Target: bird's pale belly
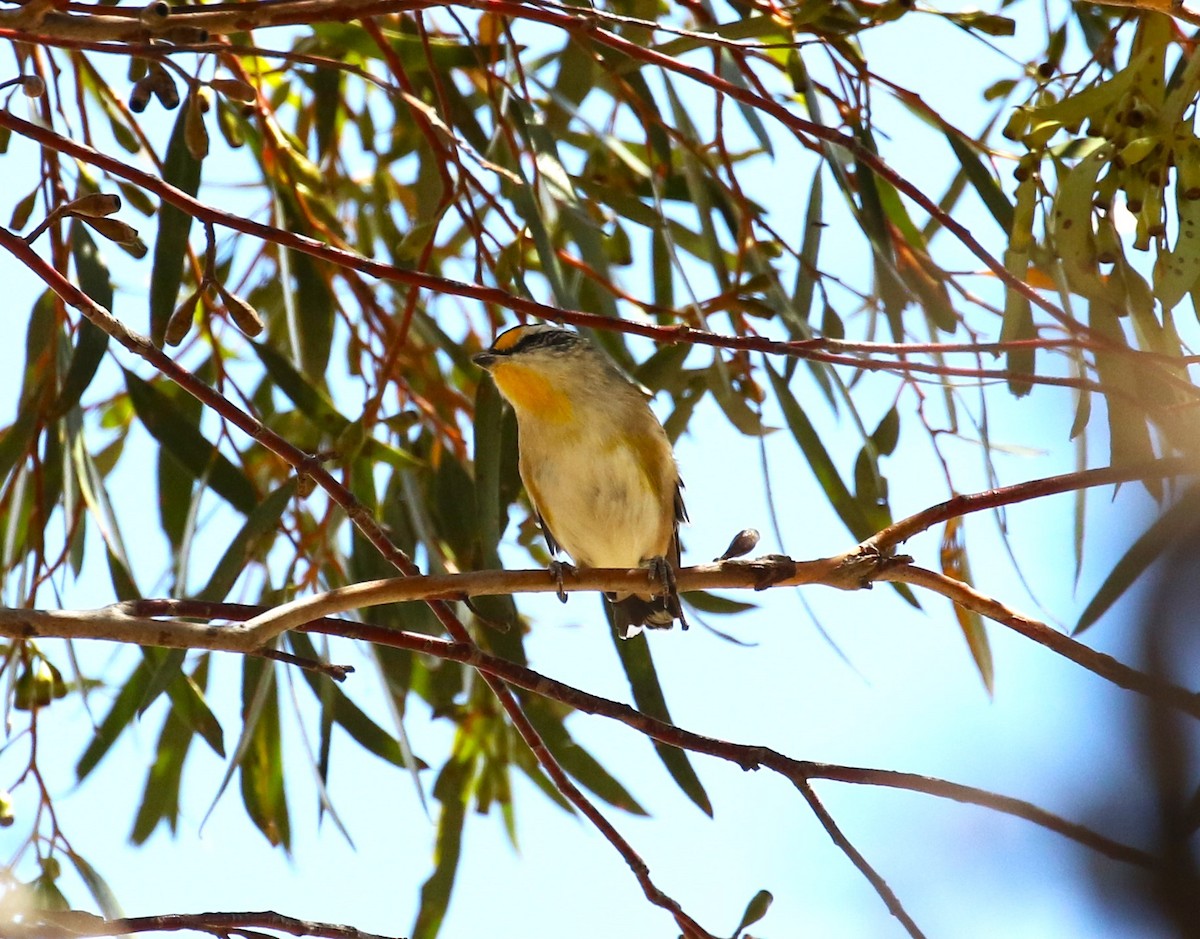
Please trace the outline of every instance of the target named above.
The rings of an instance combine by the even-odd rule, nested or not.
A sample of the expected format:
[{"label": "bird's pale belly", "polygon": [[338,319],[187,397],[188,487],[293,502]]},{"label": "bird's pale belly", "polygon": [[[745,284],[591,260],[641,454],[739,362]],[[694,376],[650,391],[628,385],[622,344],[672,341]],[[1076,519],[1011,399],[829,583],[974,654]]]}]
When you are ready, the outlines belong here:
[{"label": "bird's pale belly", "polygon": [[606,458],[585,463],[575,460],[552,459],[542,462],[527,488],[538,495],[537,506],[555,538],[575,563],[590,567],[635,567],[651,557],[666,555],[669,546],[671,527],[670,505],[650,489],[648,482],[631,456],[619,449],[606,454]]}]

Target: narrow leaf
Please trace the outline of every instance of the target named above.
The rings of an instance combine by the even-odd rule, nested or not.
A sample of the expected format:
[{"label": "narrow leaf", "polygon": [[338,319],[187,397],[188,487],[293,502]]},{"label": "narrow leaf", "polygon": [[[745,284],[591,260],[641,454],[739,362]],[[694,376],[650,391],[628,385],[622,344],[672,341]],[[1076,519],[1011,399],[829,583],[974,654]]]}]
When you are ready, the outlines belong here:
[{"label": "narrow leaf", "polygon": [[149,433],[197,479],[206,477],[211,488],[244,514],[250,515],[259,504],[259,498],[248,478],[226,457],[196,429],[192,422],[161,392],[129,371],[124,371],[126,387],[135,410]]},{"label": "narrow leaf", "polygon": [[874,529],[864,511],[846,486],[812,424],[783,379],[769,364],[764,364],[788,426],[830,503],[853,536],[861,541],[874,534]]},{"label": "narrow leaf", "polygon": [[419,911],[412,932],[412,939],[434,939],[439,931],[449,904],[461,851],[463,826],[465,820],[467,789],[474,762],[456,753],[444,766],[435,785],[434,794],[441,804],[434,853],[434,870],[421,888]]},{"label": "narrow leaf", "polygon": [[[160,347],[163,343],[167,323],[176,306],[183,273],[183,266],[192,219],[191,215],[164,201],[160,208],[158,230],[154,251],[149,297],[151,340]],[[191,154],[186,140],[189,108],[179,112],[164,158],[163,180],[191,196],[197,195],[201,177],[201,163]]]},{"label": "narrow leaf", "polygon": [[107,714],[96,729],[91,741],[78,761],[75,769],[77,779],[81,781],[91,772],[106,754],[120,734],[135,718],[138,705],[148,684],[150,673],[144,663],[139,663],[114,700]]},{"label": "narrow leaf", "polygon": [[[630,685],[638,709],[660,720],[671,722],[671,717],[655,669],[648,643],[643,633],[627,640],[618,639],[615,630],[610,630],[616,648]],[[713,813],[711,802],[692,766],[685,751],[654,741],[655,749],[671,776],[690,799],[710,817]],[[611,622],[611,611],[606,607]]]},{"label": "narrow leaf", "polygon": [[1186,493],[1178,502],[1166,510],[1133,544],[1119,560],[1084,610],[1074,628],[1073,635],[1077,635],[1095,623],[1162,554],[1184,534],[1194,528],[1200,515],[1200,487]]},{"label": "narrow leaf", "polygon": [[207,584],[196,597],[201,600],[218,601],[224,599],[240,575],[257,553],[256,546],[263,537],[277,530],[282,515],[294,495],[296,488],[296,479],[292,478],[277,488],[251,511],[242,527],[230,543],[214,570]]}]

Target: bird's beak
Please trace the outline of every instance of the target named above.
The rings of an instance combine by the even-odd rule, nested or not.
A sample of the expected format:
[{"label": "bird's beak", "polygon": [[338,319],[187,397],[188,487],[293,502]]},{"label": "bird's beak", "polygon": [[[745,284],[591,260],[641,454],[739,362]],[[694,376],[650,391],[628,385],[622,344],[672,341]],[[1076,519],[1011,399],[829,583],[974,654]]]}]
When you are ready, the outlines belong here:
[{"label": "bird's beak", "polygon": [[482,352],[472,356],[472,361],[481,368],[488,370],[497,361],[497,356],[490,352]]}]

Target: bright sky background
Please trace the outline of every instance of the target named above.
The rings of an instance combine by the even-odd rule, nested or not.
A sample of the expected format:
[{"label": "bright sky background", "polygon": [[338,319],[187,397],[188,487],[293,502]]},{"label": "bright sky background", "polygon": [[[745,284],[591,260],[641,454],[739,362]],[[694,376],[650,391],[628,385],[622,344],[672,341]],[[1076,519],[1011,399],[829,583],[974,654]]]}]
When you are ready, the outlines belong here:
[{"label": "bright sky background", "polygon": [[[817,631],[794,591],[779,590],[754,598],[761,610],[716,624],[755,647],[740,649],[700,627],[651,636],[652,649],[678,726],[738,742],[768,744],[794,757],[919,772],[1020,797],[1109,833],[1120,823],[1100,808],[1105,783],[1128,776],[1139,757],[1118,714],[1131,697],[999,626],[989,629],[996,660],[996,698],[984,692],[947,601],[922,596],[925,613],[914,613],[883,586],[853,595],[816,587],[802,593],[852,669]],[[41,762],[56,794],[60,821],[77,851],[95,863],[130,915],[211,910],[269,910],[395,936],[408,934],[431,859],[434,830],[406,774],[364,753],[344,735],[336,736],[331,793],[355,848],[328,823],[316,826],[316,794],[294,721],[284,722],[295,856],[276,851],[248,824],[234,782],[201,828],[225,766],[198,741],[188,756],[181,827],[175,838],[160,828],[143,850],[126,844],[162,716],[156,706],[78,792],[71,787],[86,717],[73,698],[43,714]],[[603,809],[647,861],[656,883],[715,934],[729,934],[756,890],[770,889],[776,902],[754,935],[843,937],[903,935],[876,895],[824,833],[798,794],[779,776],[693,756],[717,812],[711,821],[681,795],[641,735],[600,718],[576,716],[569,728],[653,813],[644,820]],[[1092,855],[1024,821],[926,796],[817,782],[817,791],[851,840],[879,870],[930,937],[1157,936],[1150,927],[1114,923],[1083,884]],[[645,902],[631,873],[589,824],[569,819],[514,773],[520,851],[510,849],[499,815],[470,818],[444,938],[674,936],[669,916]],[[685,561],[708,562],[742,526],[763,530],[761,549],[807,558],[846,551],[853,541],[833,515],[786,431],[769,436],[765,445],[786,545],[775,543],[762,491],[758,448],[705,402],[678,448],[693,524],[685,533]],[[1019,561],[1043,609],[1025,593],[998,542],[994,517],[977,515],[966,524],[978,584],[1022,611],[1068,624],[1137,531],[1152,503],[1132,485],[1115,499],[1102,490],[1089,497],[1089,552],[1079,588],[1073,588],[1071,496],[1013,507],[1008,516]],[[980,90],[1014,70],[940,19],[910,17],[864,38],[871,65],[955,115],[979,114]],[[629,697],[596,597],[576,595],[564,609],[551,597],[521,598],[520,607],[537,625],[527,644],[532,665],[547,675],[619,701]],[[997,461],[1007,483],[1073,470],[1070,392],[1045,389],[1018,403],[993,398],[991,437],[1024,449]],[[897,518],[948,495],[916,423],[906,421],[898,453],[885,463]],[[891,163],[939,197],[951,175],[945,145],[936,151],[880,96]],[[133,556],[162,544],[155,507],[143,497],[145,468],[127,459],[113,485],[128,531],[142,530],[150,544],[129,545]],[[778,218],[797,225],[812,176],[807,163],[766,179]],[[237,733],[239,662],[221,659],[208,695],[233,746]],[[361,666],[344,689],[380,721],[387,720],[367,661],[342,641],[331,660]],[[861,282],[861,247],[835,225],[825,233],[821,266]],[[450,728],[428,723],[415,696],[407,725],[416,753],[441,757]],[[839,428],[816,406],[812,413],[847,475],[857,448],[852,427]],[[962,488],[986,488],[978,446],[951,444]],[[10,260],[0,259],[18,323],[32,304],[31,279]],[[23,350],[0,345],[0,401],[15,400]],[[66,605],[98,606],[112,599],[106,579],[88,576],[64,597]],[[1117,621],[1137,614],[1127,602],[1085,638],[1121,658]],[[126,281],[115,312],[140,329],[146,316],[137,283]],[[938,531],[907,545],[920,563],[937,568]],[[997,246],[995,224],[979,209],[965,219]],[[894,380],[868,377],[883,412],[894,394]],[[20,745],[0,756],[0,784],[25,755]],[[0,829],[0,857],[8,857],[25,828]],[[1023,4],[1014,11],[1037,34],[1038,11]],[[127,675],[136,658],[125,651],[113,675]],[[68,878],[68,897],[85,906],[84,889]],[[297,695],[311,717],[310,695],[297,681]],[[87,650],[92,663],[105,662],[109,649]],[[801,397],[814,391],[799,377],[793,387]],[[148,277],[150,262],[124,270]]]}]

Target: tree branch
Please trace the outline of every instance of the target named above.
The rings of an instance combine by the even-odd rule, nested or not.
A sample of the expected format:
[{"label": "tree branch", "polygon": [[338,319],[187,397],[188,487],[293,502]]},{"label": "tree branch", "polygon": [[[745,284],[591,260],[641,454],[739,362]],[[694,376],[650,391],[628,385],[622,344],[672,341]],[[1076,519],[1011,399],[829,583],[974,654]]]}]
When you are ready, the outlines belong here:
[{"label": "tree branch", "polygon": [[1047,477],[975,493],[959,495],[894,523],[864,542],[864,547],[886,552],[917,534],[949,519],[988,509],[1028,501],[1050,495],[1131,481],[1168,478],[1195,475],[1197,468],[1195,460],[1188,458],[1169,458],[1124,466],[1109,466]]},{"label": "tree branch", "polygon": [[[746,771],[766,767],[799,786],[814,778],[908,790],[982,806],[1033,822],[1113,859],[1150,868],[1155,860],[1146,853],[1064,819],[1027,802],[977,788],[917,774],[823,763],[792,758],[768,747],[736,743],[705,736],[656,719],[628,705],[607,699],[548,677],[532,669],[485,653],[476,646],[370,624],[323,617],[303,626],[304,631],[364,641],[457,662],[533,694],[562,702],[576,710],[615,720],[661,743],[732,762]],[[98,629],[109,615],[120,632],[139,622],[166,628],[179,627],[173,638],[182,640],[188,630],[233,630],[173,620],[157,620],[148,617],[167,616],[244,621],[263,611],[258,606],[190,600],[153,599],[126,602],[86,614],[37,613],[40,625],[48,631],[57,620],[64,626],[58,633],[40,632],[38,638],[111,638],[73,631],[83,621]],[[12,622],[33,611],[0,611],[0,635],[11,635]]]},{"label": "tree branch", "polygon": [[107,919],[87,912],[74,910],[59,911],[35,910],[25,912],[23,923],[3,923],[4,939],[77,939],[81,936],[120,936],[132,933],[181,931],[186,930],[210,933],[223,939],[240,930],[263,929],[298,937],[314,937],[318,939],[392,939],[378,934],[364,932],[353,927],[301,920],[270,911],[256,912],[218,912],[191,914],[175,914]]},{"label": "tree branch", "polygon": [[873,887],[894,917],[898,919],[910,936],[916,939],[924,939],[924,934],[912,919],[888,884],[850,841],[841,830],[807,781],[796,781],[796,786],[834,843],[842,850]]},{"label": "tree branch", "polygon": [[999,601],[978,591],[970,585],[940,573],[915,566],[906,566],[881,572],[879,580],[907,583],[925,587],[946,597],[955,603],[1011,628],[1112,683],[1166,704],[1196,718],[1200,718],[1200,694],[1154,677],[1124,664],[1109,655],[1096,651],[1036,620],[1031,619],[1011,609]]}]

